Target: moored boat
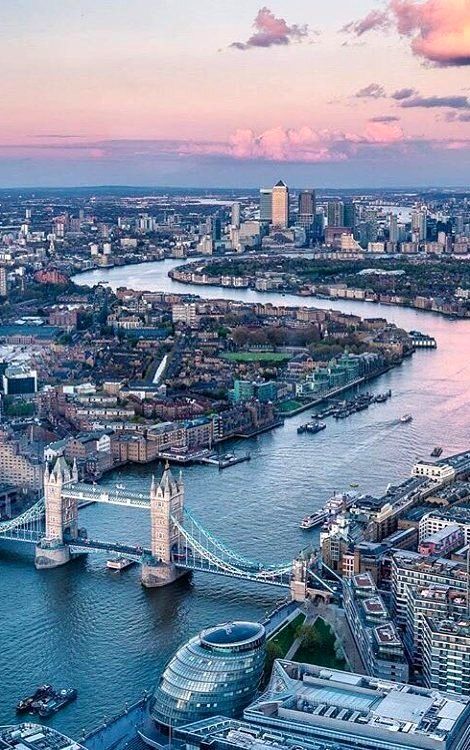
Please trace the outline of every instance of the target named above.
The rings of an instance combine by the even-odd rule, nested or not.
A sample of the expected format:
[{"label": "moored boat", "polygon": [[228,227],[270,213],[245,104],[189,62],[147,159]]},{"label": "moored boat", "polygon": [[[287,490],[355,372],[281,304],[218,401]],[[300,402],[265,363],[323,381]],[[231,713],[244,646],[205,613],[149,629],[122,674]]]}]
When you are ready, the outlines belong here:
[{"label": "moored boat", "polygon": [[34,713],[33,707],[36,703],[50,698],[55,693],[51,685],[46,684],[37,688],[35,692],[30,696],[19,701],[16,706],[16,711],[18,714],[27,713]]},{"label": "moored boat", "polygon": [[41,685],[31,696],[19,701],[16,707],[16,712],[19,714],[27,713],[33,715],[38,715],[44,718],[48,718],[66,706],[77,698],[77,690],[72,688],[64,688],[57,691],[50,685]]},{"label": "moored boat", "polygon": [[114,570],[121,571],[133,565],[134,561],[128,558],[121,556],[108,559],[106,563],[107,568]]},{"label": "moored boat", "polygon": [[357,493],[335,493],[329,498],[323,507],[317,511],[304,517],[300,523],[300,528],[306,530],[310,529],[322,524],[338,515],[342,512],[349,510],[354,504],[358,496]]},{"label": "moored boat", "polygon": [[77,691],[74,689],[61,689],[50,698],[42,703],[37,712],[41,718],[48,718],[56,713],[77,698]]}]

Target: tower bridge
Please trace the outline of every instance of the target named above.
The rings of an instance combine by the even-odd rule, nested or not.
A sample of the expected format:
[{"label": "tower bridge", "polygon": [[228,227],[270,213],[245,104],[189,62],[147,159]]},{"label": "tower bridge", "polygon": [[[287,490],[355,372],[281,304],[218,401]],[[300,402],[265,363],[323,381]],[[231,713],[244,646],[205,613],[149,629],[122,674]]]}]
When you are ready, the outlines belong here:
[{"label": "tower bridge", "polygon": [[[99,550],[121,554],[141,564],[141,582],[148,587],[165,586],[194,570],[290,589],[293,599],[304,600],[309,582],[315,579],[315,592],[327,598],[335,592],[330,583],[315,575],[302,557],[281,565],[265,565],[247,558],[231,549],[203,527],[184,503],[184,485],[181,473],[175,478],[167,464],[158,483],[152,478],[149,495],[129,490],[120,485],[110,489],[79,482],[76,462],[71,468],[61,456],[51,469],[47,463],[44,474],[44,497],[18,517],[0,523],[0,539],[35,544],[35,564],[38,569],[48,569],[66,564],[74,555]],[[145,510],[150,514],[150,547],[90,539],[85,530],[79,527],[79,507],[91,502]]]}]

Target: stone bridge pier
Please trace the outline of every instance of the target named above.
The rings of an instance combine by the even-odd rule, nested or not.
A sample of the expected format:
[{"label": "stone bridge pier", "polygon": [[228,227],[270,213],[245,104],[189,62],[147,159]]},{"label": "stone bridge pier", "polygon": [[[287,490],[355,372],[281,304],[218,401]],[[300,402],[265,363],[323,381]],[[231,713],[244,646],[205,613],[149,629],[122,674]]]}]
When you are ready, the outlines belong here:
[{"label": "stone bridge pier", "polygon": [[151,557],[143,562],[141,573],[141,580],[143,585],[150,588],[166,586],[181,577],[188,574],[188,571],[177,568],[172,559],[172,550],[179,542],[179,530],[175,522],[183,525],[184,501],[184,485],[181,472],[177,480],[172,476],[168,461],[158,485],[152,478],[150,497],[151,531]]},{"label": "stone bridge pier", "polygon": [[36,547],[35,556],[35,564],[38,569],[47,569],[57,567],[66,564],[70,559],[70,547],[63,541],[66,535],[76,538],[78,534],[78,508],[76,499],[65,499],[62,495],[62,488],[78,480],[78,470],[75,460],[72,469],[63,457],[58,457],[52,469],[47,462],[44,474],[45,524],[45,536]]}]

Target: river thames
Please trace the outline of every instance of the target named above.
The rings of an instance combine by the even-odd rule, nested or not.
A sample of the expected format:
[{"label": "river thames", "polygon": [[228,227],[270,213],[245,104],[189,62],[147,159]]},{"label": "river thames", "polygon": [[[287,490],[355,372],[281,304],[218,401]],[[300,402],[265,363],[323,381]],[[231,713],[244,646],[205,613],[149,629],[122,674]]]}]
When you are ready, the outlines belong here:
[{"label": "river thames", "polygon": [[[305,414],[291,419],[282,427],[239,445],[251,452],[252,460],[220,472],[208,465],[185,468],[186,502],[205,526],[234,548],[262,562],[273,563],[290,559],[316,537],[315,532],[299,531],[299,519],[322,504],[334,490],[348,489],[351,482],[360,484],[360,491],[381,494],[388,483],[405,479],[415,459],[428,457],[434,445],[444,446],[444,455],[468,448],[470,440],[470,323],[419,311],[362,303],[330,301],[179,284],[168,279],[168,270],[182,261],[166,261],[81,274],[74,281],[91,285],[103,280],[115,287],[195,293],[208,298],[225,298],[339,309],[366,317],[382,316],[404,328],[420,330],[437,338],[438,350],[418,351],[400,366],[366,386],[373,391],[392,389],[392,399],[339,422],[329,419],[327,430],[316,435],[297,435],[296,427],[307,418]],[[149,591],[139,585],[137,568],[118,574],[105,569],[105,557],[96,553],[53,571],[35,571],[31,554],[19,547],[0,547],[0,676],[0,725],[14,720],[14,703],[43,682],[78,688],[79,700],[52,719],[52,725],[78,737],[81,729],[91,727],[152,687],[167,660],[182,642],[203,626],[234,618],[260,618],[282,598],[283,590],[250,585],[199,573],[166,589]],[[81,523],[92,537],[148,544],[149,520],[145,511],[93,505],[80,512]],[[146,491],[157,466],[133,467],[106,477],[102,484],[126,483],[130,488]],[[409,412],[414,416],[410,424],[401,424],[398,417]]]}]

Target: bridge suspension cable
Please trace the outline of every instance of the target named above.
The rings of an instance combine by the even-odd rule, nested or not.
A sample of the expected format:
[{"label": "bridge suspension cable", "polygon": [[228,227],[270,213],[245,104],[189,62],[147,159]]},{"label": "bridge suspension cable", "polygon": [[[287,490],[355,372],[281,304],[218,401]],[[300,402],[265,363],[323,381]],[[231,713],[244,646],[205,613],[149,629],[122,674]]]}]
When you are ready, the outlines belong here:
[{"label": "bridge suspension cable", "polygon": [[42,498],[21,514],[13,518],[0,522],[0,538],[7,539],[35,542],[39,540],[44,532],[44,525],[45,507],[44,498]]},{"label": "bridge suspension cable", "polygon": [[219,555],[221,544],[216,540],[209,538],[209,546],[207,546],[208,536],[200,525],[196,527],[199,533],[197,538],[172,515],[172,521],[178,530],[181,538],[186,544],[178,546],[174,561],[176,565],[190,569],[201,570],[259,582],[270,583],[274,585],[289,586],[292,567],[291,563],[277,567],[264,567],[259,564],[253,563],[249,565],[237,564],[232,558],[226,559]]},{"label": "bridge suspension cable", "polygon": [[184,512],[185,517],[190,523],[194,527],[201,533],[204,538],[224,555],[228,558],[238,563],[251,567],[257,567],[257,563],[245,557],[230,549],[219,540],[210,532],[204,528],[189,509],[185,507]]}]

